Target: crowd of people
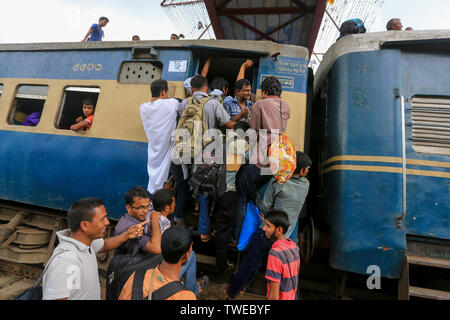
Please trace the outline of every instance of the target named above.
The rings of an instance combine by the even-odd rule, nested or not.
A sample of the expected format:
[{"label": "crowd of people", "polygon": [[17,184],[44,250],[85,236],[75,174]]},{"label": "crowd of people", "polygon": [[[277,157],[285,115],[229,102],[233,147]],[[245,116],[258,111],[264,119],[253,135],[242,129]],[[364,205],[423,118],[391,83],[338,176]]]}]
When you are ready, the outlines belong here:
[{"label": "crowd of people", "polygon": [[[142,281],[142,297],[146,299],[193,300],[209,285],[208,276],[197,278],[197,261],[193,246],[193,230],[197,232],[203,242],[214,242],[217,273],[228,277],[223,288],[223,299],[234,299],[251,284],[266,260],[267,299],[293,300],[298,297],[300,258],[297,235],[294,231],[309,189],[308,173],[312,163],[306,154],[296,150],[294,173],[285,183],[278,183],[269,167],[267,150],[273,141],[260,133],[286,132],[290,115],[290,105],[282,99],[282,84],[276,76],[269,76],[261,82],[261,100],[252,102],[252,83],[244,77],[247,70],[253,67],[253,61],[247,60],[242,64],[232,91],[227,80],[222,77],[215,78],[209,88],[207,77],[213,59],[207,59],[201,73],[185,80],[186,99],[169,98],[168,82],[162,78],[151,83],[152,100],[140,106],[140,115],[148,141],[148,187],[135,186],[125,194],[125,212],[117,224],[112,238],[102,239],[109,224],[106,210],[101,199],[89,198],[77,201],[67,213],[69,229],[57,232],[59,242],[44,272],[43,283],[43,299],[96,300],[101,299],[96,253],[115,250],[117,255],[125,254],[137,247],[143,254],[162,257],[161,263],[141,273],[133,272],[119,292],[118,300],[130,300],[135,294],[133,290],[135,281]],[[203,140],[210,141],[224,140],[224,169],[221,177],[223,188],[216,184],[209,192],[198,192],[194,180],[196,164],[174,161],[174,151],[179,141],[173,136],[179,129],[193,131],[192,118],[199,122]],[[242,260],[236,269],[228,257],[229,247],[239,245],[249,202],[259,209],[261,221],[259,228],[252,232]],[[74,130],[90,129],[95,108],[92,102],[86,100],[83,104],[83,114],[70,129]],[[104,35],[101,29],[110,21],[103,16],[97,25],[93,25],[83,41],[101,41]],[[348,34],[366,32],[360,20],[352,18],[351,27],[341,31],[342,37]],[[191,206],[198,215],[197,231],[185,222],[185,215]],[[387,25],[388,30],[402,30],[400,19],[393,19]],[[252,148],[248,132],[257,132],[257,148]],[[205,143],[200,143],[200,154],[205,155]],[[210,136],[211,132],[219,132],[215,139]]]}]

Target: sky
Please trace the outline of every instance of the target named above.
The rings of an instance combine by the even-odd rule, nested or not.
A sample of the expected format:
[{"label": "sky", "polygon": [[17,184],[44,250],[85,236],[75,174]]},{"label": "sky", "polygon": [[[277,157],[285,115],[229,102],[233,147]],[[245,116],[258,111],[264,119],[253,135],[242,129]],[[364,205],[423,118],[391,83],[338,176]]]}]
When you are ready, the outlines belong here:
[{"label": "sky", "polygon": [[[171,33],[181,33],[171,23],[166,13],[160,6],[161,0],[35,0],[2,0],[2,10],[0,10],[0,43],[72,42],[81,41],[93,23],[97,23],[100,16],[107,16],[111,21],[104,29],[106,41],[131,40],[132,35],[137,34],[144,40],[162,40],[169,39]],[[450,0],[386,0],[384,5],[374,25],[370,31],[384,31],[386,23],[390,18],[395,17],[401,18],[404,27],[411,26],[416,30],[433,29],[450,29]]]}]

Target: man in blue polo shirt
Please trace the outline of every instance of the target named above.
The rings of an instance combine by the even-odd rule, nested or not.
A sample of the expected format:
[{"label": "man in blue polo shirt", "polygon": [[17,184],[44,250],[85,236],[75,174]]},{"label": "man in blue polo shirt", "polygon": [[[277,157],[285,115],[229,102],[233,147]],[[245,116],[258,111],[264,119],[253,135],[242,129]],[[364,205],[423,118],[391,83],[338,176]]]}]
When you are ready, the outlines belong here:
[{"label": "man in blue polo shirt", "polygon": [[104,33],[102,29],[104,27],[109,23],[109,19],[105,17],[101,17],[98,24],[93,24],[86,35],[82,42],[89,41],[87,42],[96,41],[102,41],[103,37],[104,37]]}]

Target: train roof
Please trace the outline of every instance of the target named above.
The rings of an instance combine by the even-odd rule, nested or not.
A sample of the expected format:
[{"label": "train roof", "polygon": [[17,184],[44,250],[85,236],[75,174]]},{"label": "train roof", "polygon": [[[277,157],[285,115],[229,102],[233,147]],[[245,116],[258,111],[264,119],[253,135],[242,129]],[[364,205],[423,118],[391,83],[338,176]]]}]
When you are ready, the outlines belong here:
[{"label": "train roof", "polygon": [[305,58],[309,58],[307,49],[299,46],[278,44],[268,41],[218,40],[158,40],[154,41],[141,41],[137,42],[129,41],[91,42],[44,43],[5,44],[0,44],[0,51],[54,51],[77,50],[115,50],[122,49],[145,48],[152,47],[156,49],[191,49],[215,51],[232,51],[259,55],[263,56],[280,54],[283,56]]},{"label": "train roof", "polygon": [[410,46],[415,43],[429,44],[433,41],[439,41],[446,40],[450,41],[450,30],[437,30],[417,31],[392,31],[349,35],[341,39],[331,46],[325,55],[315,75],[314,88],[314,96],[317,94],[323,82],[334,63],[340,57],[355,52],[375,51],[390,47]]}]

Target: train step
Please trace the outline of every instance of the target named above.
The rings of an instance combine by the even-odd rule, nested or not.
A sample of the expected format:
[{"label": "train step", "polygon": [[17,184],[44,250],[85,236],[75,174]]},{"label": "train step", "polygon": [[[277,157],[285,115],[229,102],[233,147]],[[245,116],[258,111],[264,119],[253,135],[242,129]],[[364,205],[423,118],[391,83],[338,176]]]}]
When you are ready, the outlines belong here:
[{"label": "train step", "polygon": [[[414,255],[406,255],[401,277],[400,276],[398,298],[402,300],[408,300],[412,297],[424,299],[443,300],[450,300],[450,294],[448,287],[436,288],[426,288],[419,285],[419,287],[414,281],[423,278],[423,271],[433,267],[437,273],[448,272],[442,270],[450,269],[450,260]],[[427,287],[430,286],[435,287],[440,285],[435,283],[422,283],[422,285]],[[422,269],[422,273],[415,274],[414,272],[420,271]],[[416,269],[412,270],[411,266],[415,266]],[[411,284],[411,277],[413,282]]]},{"label": "train step", "polygon": [[408,255],[407,257],[408,261],[409,264],[420,265],[430,267],[441,268],[450,269],[450,260],[446,260],[427,257],[413,256]]},{"label": "train step", "polygon": [[448,292],[437,290],[430,289],[411,286],[409,288],[409,295],[412,296],[425,299],[442,300],[450,300],[450,292]]}]

